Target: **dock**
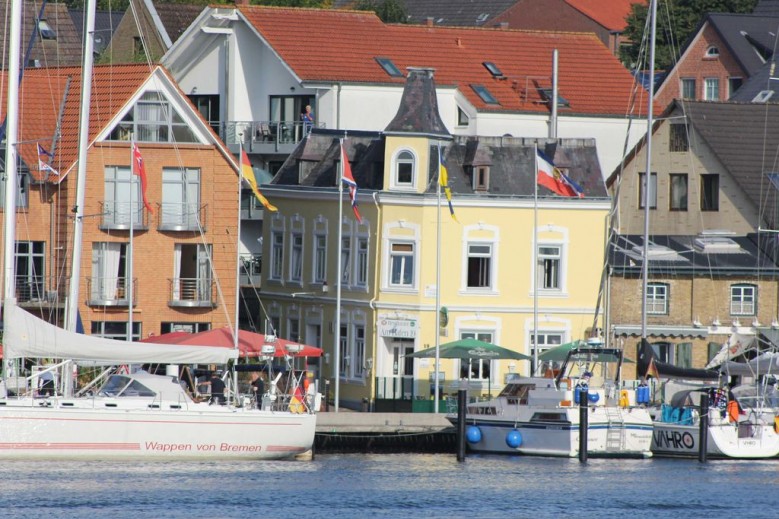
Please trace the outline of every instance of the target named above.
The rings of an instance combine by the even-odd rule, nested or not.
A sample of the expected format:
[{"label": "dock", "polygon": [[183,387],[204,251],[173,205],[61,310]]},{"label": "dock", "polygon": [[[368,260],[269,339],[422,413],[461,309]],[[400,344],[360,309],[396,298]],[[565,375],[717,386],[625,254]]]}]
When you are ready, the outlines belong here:
[{"label": "dock", "polygon": [[446,418],[446,414],[422,413],[369,413],[346,411],[337,412],[321,412],[317,414],[315,449],[317,453],[338,452],[454,452],[456,444],[456,429]]}]

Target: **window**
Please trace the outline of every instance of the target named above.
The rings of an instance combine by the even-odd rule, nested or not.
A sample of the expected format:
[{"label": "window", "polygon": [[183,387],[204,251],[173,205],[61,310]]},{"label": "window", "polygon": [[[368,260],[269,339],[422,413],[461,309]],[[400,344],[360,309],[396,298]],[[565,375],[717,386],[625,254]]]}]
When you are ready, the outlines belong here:
[{"label": "window", "polygon": [[414,245],[411,243],[392,243],[390,246],[390,285],[398,287],[409,287],[413,286],[414,274]]},{"label": "window", "polygon": [[382,68],[386,73],[392,77],[404,77],[403,73],[399,69],[390,58],[380,57],[376,57],[375,60]]},{"label": "window", "polygon": [[729,97],[736,93],[743,83],[743,77],[728,77],[728,97]]},{"label": "window", "polygon": [[201,95],[193,94],[188,96],[191,101],[201,115],[206,120],[217,135],[220,135],[220,100],[219,95]]},{"label": "window", "polygon": [[[460,360],[460,379],[479,380],[489,380],[491,372],[491,360],[471,359],[473,360]],[[460,335],[460,339],[472,339],[492,343],[493,339],[493,332],[473,332],[463,331]]]},{"label": "window", "polygon": [[168,230],[198,230],[200,223],[199,207],[200,203],[200,170],[195,168],[163,168],[162,175],[163,186],[162,191],[161,228]]},{"label": "window", "polygon": [[490,92],[487,88],[482,85],[470,85],[471,87],[477,94],[481,99],[481,100],[487,104],[499,104],[497,100]]},{"label": "window", "polygon": [[[290,144],[300,141],[304,135],[304,121],[306,125],[305,130],[309,130],[313,123],[303,119],[303,115],[306,111],[306,105],[315,108],[315,97],[311,95],[291,95],[289,96],[270,96],[270,123],[265,137],[270,141],[285,144]],[[260,134],[264,131],[260,126]]]},{"label": "window", "polygon": [[164,334],[175,332],[197,333],[210,330],[210,323],[206,322],[163,322],[161,325],[161,333]]},{"label": "window", "polygon": [[347,372],[350,361],[348,354],[348,326],[342,324],[340,328],[339,345],[339,356],[340,378],[347,378]]},{"label": "window", "polygon": [[[551,105],[551,101],[553,94],[553,88],[540,88],[539,91],[540,96],[548,103]],[[562,96],[558,92],[557,99],[557,103],[558,107],[569,108],[570,104],[568,100]]]},{"label": "window", "polygon": [[44,279],[45,273],[45,241],[17,241],[15,245],[15,262],[16,268],[15,273],[16,295],[18,302],[39,301],[44,300],[46,294],[44,293],[45,287]]},{"label": "window", "polygon": [[314,260],[314,272],[313,281],[316,283],[324,283],[326,279],[326,244],[327,240],[326,236],[322,234],[317,234],[314,238],[315,255]]},{"label": "window", "polygon": [[136,103],[127,113],[109,136],[109,140],[130,140],[131,133],[135,141],[144,142],[168,142],[193,143],[198,142],[188,123],[173,108],[170,103],[160,92],[150,91],[144,93]]},{"label": "window", "polygon": [[701,174],[701,211],[719,211],[719,174]]},{"label": "window", "polygon": [[696,99],[696,80],[693,78],[683,78],[681,81],[681,90],[683,99]]},{"label": "window", "polygon": [[474,190],[483,192],[489,190],[489,174],[490,170],[489,166],[475,166],[474,185]]},{"label": "window", "polygon": [[89,290],[89,301],[93,304],[115,304],[121,300],[126,301],[127,277],[127,252],[128,244],[116,242],[94,242],[92,253],[92,275]]},{"label": "window", "polygon": [[662,283],[649,283],[647,286],[647,293],[646,306],[648,314],[657,314],[668,315],[668,303],[669,285]]},{"label": "window", "polygon": [[688,342],[684,343],[679,343],[675,345],[675,357],[674,362],[677,367],[686,368],[692,368],[692,343]]},{"label": "window", "polygon": [[272,335],[277,337],[280,329],[280,318],[277,316],[269,316],[265,324],[265,335]]},{"label": "window", "polygon": [[719,50],[717,46],[712,45],[708,47],[705,54],[705,58],[714,58],[719,57]]},{"label": "window", "polygon": [[719,78],[705,78],[704,83],[705,83],[704,98],[706,100],[710,100],[714,101],[719,100]]},{"label": "window", "polygon": [[131,218],[134,227],[142,227],[144,211],[140,182],[136,180],[137,176],[131,175],[130,167],[106,166],[105,173],[103,223],[105,227],[129,227]]},{"label": "window", "polygon": [[353,367],[353,376],[356,378],[364,378],[365,350],[365,327],[362,325],[354,325],[354,341],[352,357],[353,361],[351,364]]},{"label": "window", "polygon": [[[650,209],[657,209],[657,173],[650,173],[649,198],[650,201],[649,206]],[[639,173],[639,208],[641,209],[645,208],[646,196],[646,173]]]},{"label": "window", "polygon": [[291,281],[302,282],[303,248],[303,234],[296,233],[291,236],[291,247],[290,270],[289,276]]},{"label": "window", "polygon": [[670,132],[669,139],[669,151],[674,152],[687,152],[689,148],[687,125],[678,123],[671,123],[669,128]]},{"label": "window", "polygon": [[458,105],[457,112],[457,126],[468,126],[469,124],[469,117]]},{"label": "window", "polygon": [[413,187],[414,183],[414,176],[415,162],[413,154],[408,151],[402,151],[397,155],[396,162],[396,168],[395,181],[396,185],[404,187]]},{"label": "window", "polygon": [[[28,188],[29,180],[28,175],[18,170],[16,188],[17,192],[16,203],[16,208],[24,208],[28,207]],[[0,174],[0,207],[5,208],[6,174],[4,170],[1,176]]]},{"label": "window", "polygon": [[212,256],[212,246],[208,244],[188,244],[180,243],[174,245],[174,275],[171,301],[174,306],[184,306],[191,307],[210,306],[215,299],[213,291],[211,260]]},{"label": "window", "polygon": [[[91,325],[91,335],[118,340],[127,341],[127,337],[128,325],[127,321],[93,321]],[[132,341],[141,341],[141,322],[133,322],[132,327]]]},{"label": "window", "polygon": [[493,77],[497,78],[501,78],[504,76],[500,69],[493,63],[491,62],[483,62],[483,66],[488,70]]},{"label": "window", "polygon": [[560,282],[561,260],[561,247],[557,246],[543,245],[538,246],[537,265],[538,287],[543,290],[555,290],[561,288]]},{"label": "window", "polygon": [[[536,340],[536,346],[538,350],[538,356],[548,350],[560,345],[563,344],[563,339],[564,335],[562,332],[552,331],[539,331]],[[531,358],[533,355],[533,351],[534,347],[533,342],[533,332],[531,329],[530,344]],[[556,362],[551,364],[553,368],[559,367]]]},{"label": "window", "polygon": [[731,286],[731,315],[756,315],[756,295],[757,289],[755,285],[741,284]]},{"label": "window", "polygon": [[287,335],[287,339],[294,342],[300,342],[300,323],[299,319],[295,318],[288,319]]},{"label": "window", "polygon": [[368,238],[357,238],[357,269],[356,276],[357,274],[356,284],[363,287],[367,285],[368,269]]},{"label": "window", "polygon": [[282,280],[283,258],[284,237],[281,232],[272,232],[271,259],[270,279],[277,280]]},{"label": "window", "polygon": [[342,237],[341,256],[341,282],[345,285],[349,285],[351,280],[350,272],[351,272],[350,264],[351,260],[351,239],[348,237]]},{"label": "window", "polygon": [[492,248],[491,244],[468,244],[467,273],[467,288],[491,288],[491,270]]},{"label": "window", "polygon": [[669,209],[672,211],[686,211],[688,208],[688,174],[670,174],[670,205]]},{"label": "window", "polygon": [[57,38],[56,33],[47,21],[46,19],[39,19],[37,24],[40,35],[43,40],[56,40]]},{"label": "window", "polygon": [[144,60],[146,56],[145,50],[141,36],[133,36],[133,58],[135,61]]}]

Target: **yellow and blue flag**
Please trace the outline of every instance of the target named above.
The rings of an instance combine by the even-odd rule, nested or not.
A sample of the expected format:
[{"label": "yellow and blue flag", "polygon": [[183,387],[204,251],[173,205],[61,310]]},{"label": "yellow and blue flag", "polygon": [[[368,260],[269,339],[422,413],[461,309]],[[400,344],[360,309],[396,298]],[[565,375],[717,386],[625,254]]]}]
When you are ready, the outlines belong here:
[{"label": "yellow and blue flag", "polygon": [[442,148],[439,143],[438,149],[439,169],[439,183],[445,194],[448,204],[451,216],[456,221],[457,221],[452,203],[451,190],[448,185],[448,171]]}]

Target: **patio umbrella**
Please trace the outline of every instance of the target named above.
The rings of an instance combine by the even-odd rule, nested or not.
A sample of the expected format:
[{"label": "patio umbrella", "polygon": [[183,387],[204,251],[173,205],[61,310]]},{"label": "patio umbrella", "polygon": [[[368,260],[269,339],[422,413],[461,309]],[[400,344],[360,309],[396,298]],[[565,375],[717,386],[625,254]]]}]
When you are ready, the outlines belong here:
[{"label": "patio umbrella", "polygon": [[[147,338],[140,342],[151,342],[159,344],[174,344],[208,346],[212,346],[230,348],[234,347],[232,330],[228,326],[196,333],[175,332]],[[295,357],[318,357],[322,355],[322,350],[316,347],[302,344],[276,337],[272,343],[275,347],[275,357],[280,357],[289,354]],[[266,336],[262,334],[240,329],[238,345],[240,357],[261,357],[261,348],[266,342]]]},{"label": "patio umbrella", "polygon": [[[577,347],[588,348],[592,348],[586,342],[577,340],[567,343],[558,346],[545,351],[537,356],[540,362],[541,361],[563,362],[571,350]],[[612,354],[608,353],[596,354],[588,357],[590,361],[601,362],[615,361],[616,357]],[[623,362],[627,363],[631,363],[635,362],[623,356]]]}]

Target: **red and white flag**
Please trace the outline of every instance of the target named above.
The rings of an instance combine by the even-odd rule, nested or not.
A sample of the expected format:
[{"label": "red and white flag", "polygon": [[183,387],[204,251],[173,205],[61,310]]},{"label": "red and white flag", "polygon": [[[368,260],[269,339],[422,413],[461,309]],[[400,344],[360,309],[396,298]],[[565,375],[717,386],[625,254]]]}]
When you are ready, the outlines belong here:
[{"label": "red and white flag", "polygon": [[132,157],[133,156],[132,174],[138,175],[140,178],[143,202],[146,209],[153,214],[153,210],[147,198],[147,176],[145,170],[145,165],[141,154],[136,144],[133,143]]},{"label": "red and white flag", "polygon": [[362,219],[358,209],[356,198],[357,190],[357,186],[351,171],[350,164],[343,145],[343,141],[341,141],[341,151],[342,173],[341,181],[348,187],[351,204],[354,214],[358,222],[362,224]]}]

